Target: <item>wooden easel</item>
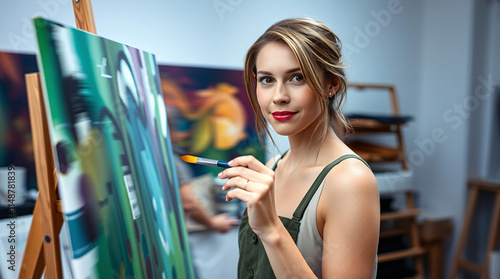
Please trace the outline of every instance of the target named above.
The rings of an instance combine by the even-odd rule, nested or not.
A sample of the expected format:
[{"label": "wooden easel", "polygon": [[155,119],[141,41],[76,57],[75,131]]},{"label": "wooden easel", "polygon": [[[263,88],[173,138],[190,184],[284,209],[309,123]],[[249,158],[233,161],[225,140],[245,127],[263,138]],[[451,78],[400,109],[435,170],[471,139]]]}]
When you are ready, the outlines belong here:
[{"label": "wooden easel", "polygon": [[[455,252],[450,274],[449,278],[452,279],[456,278],[460,270],[465,270],[477,274],[483,279],[487,279],[489,276],[489,263],[491,253],[495,250],[496,244],[500,239],[500,184],[496,183],[472,179],[468,181],[469,186],[468,199],[464,221],[462,225],[460,236],[457,249]],[[492,214],[487,245],[485,251],[484,262],[480,264],[466,259],[464,254],[468,240],[469,231],[472,227],[471,224],[473,220],[480,192],[487,192],[495,194],[495,199],[492,210]],[[489,278],[493,279],[497,278]]]},{"label": "wooden easel", "polygon": [[[20,271],[19,278],[40,278],[45,270],[45,278],[62,278],[59,234],[63,223],[61,203],[57,194],[57,180],[45,109],[39,73],[26,74],[26,83],[34,148],[37,182],[39,193],[34,209],[31,227]],[[73,7],[77,28],[96,34],[96,30],[92,7],[91,0],[73,0]]]}]

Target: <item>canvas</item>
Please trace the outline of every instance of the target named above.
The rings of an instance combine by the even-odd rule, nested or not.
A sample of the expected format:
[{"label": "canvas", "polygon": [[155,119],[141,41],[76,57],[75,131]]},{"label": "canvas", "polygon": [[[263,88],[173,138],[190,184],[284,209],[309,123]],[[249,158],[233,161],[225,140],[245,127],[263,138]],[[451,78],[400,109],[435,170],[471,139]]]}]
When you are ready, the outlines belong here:
[{"label": "canvas", "polygon": [[68,225],[72,255],[71,263],[74,277],[83,278],[194,278],[172,154],[172,148],[167,127],[167,117],[162,96],[159,73],[154,55],[83,31],[71,28],[40,18],[34,19],[39,51],[39,66],[42,76],[44,95],[51,140],[55,156],[60,195],[63,207],[63,215]]}]

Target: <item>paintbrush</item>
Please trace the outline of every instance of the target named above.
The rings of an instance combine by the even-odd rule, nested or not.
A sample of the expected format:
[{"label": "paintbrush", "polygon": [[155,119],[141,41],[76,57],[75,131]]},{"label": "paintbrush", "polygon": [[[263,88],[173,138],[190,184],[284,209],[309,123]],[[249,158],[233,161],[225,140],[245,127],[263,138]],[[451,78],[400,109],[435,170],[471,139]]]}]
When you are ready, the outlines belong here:
[{"label": "paintbrush", "polygon": [[229,168],[228,162],[220,161],[212,159],[203,158],[190,155],[184,155],[180,157],[183,161],[190,163],[197,164],[212,166],[216,166],[220,167]]}]

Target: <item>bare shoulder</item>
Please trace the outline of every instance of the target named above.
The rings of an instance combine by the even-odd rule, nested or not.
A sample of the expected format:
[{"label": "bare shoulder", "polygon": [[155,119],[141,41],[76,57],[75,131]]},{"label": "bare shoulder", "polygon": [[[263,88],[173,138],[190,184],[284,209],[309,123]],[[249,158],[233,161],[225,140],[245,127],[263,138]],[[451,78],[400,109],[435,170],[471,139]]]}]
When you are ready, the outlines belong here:
[{"label": "bare shoulder", "polygon": [[[319,207],[322,216],[326,218],[326,215],[330,215],[330,217],[337,216],[337,214],[344,214],[349,212],[355,215],[362,212],[379,211],[379,192],[376,179],[372,171],[360,160],[354,158],[350,158],[344,160],[334,167],[328,174],[325,179],[325,183]],[[332,214],[327,214],[328,211]]]},{"label": "bare shoulder", "polygon": [[378,195],[378,189],[377,182],[373,173],[369,167],[364,164],[361,160],[354,158],[348,158],[341,162],[332,169],[326,177],[325,182],[325,189],[329,190],[328,192],[336,193],[338,194],[342,193],[349,194],[347,193],[357,194],[364,193],[362,192],[371,193],[376,192]]}]

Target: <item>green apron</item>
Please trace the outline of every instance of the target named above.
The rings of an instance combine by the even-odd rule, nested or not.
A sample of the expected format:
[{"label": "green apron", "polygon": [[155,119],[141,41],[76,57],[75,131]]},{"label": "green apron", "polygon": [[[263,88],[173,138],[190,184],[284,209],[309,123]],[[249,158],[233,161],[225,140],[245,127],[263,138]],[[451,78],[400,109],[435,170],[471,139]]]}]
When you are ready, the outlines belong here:
[{"label": "green apron", "polygon": [[[239,229],[239,249],[238,278],[255,278],[260,279],[275,278],[275,276],[264,248],[258,237],[252,230],[248,222],[247,210],[245,210],[242,217]],[[288,232],[296,244],[299,231],[300,223],[305,210],[316,191],[326,176],[333,167],[345,159],[350,158],[356,158],[360,160],[368,166],[368,164],[355,154],[348,154],[340,157],[326,166],[324,168],[315,180],[310,188],[294,212],[292,219],[280,216],[279,217]],[[275,170],[277,162],[272,169]]]}]

